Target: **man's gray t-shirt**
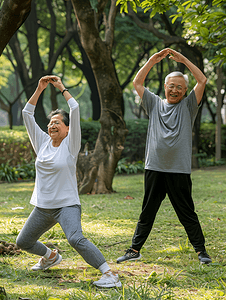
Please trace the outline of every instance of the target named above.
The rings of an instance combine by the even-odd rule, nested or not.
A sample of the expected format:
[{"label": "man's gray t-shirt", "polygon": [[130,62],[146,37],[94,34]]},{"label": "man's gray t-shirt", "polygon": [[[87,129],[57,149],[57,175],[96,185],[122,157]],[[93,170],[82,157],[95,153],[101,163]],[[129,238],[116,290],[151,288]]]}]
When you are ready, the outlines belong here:
[{"label": "man's gray t-shirt", "polygon": [[152,93],[145,88],[142,100],[142,104],[149,118],[149,122],[147,134],[145,157],[145,169],[153,170],[163,172],[182,173],[191,174],[192,143],[192,129],[198,110],[198,106],[194,90],[192,90],[190,94],[180,102],[176,104],[171,104]]}]

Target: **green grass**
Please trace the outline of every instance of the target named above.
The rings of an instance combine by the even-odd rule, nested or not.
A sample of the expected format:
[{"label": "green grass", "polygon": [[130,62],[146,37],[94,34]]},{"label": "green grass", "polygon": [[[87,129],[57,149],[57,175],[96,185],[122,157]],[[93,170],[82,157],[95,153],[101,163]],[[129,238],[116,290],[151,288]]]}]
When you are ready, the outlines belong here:
[{"label": "green grass", "polygon": [[[40,299],[67,299],[71,300],[76,299],[127,299],[193,299],[226,299],[226,239],[226,185],[225,166],[217,169],[199,170],[192,173],[193,185],[193,196],[198,214],[206,239],[206,247],[213,260],[212,266],[201,266],[193,249],[187,239],[185,232],[176,215],[168,199],[164,201],[157,216],[152,232],[141,251],[142,257],[141,261],[116,264],[117,257],[121,256],[130,245],[132,237],[141,208],[143,193],[143,185],[144,175],[116,176],[114,182],[114,188],[117,192],[110,195],[80,195],[82,206],[82,222],[84,235],[100,248],[113,271],[117,271],[124,286],[120,289],[100,290],[91,285],[92,281],[98,279],[101,275],[99,271],[87,265],[74,249],[70,247],[60,227],[57,225],[41,237],[44,243],[50,242],[62,250],[63,262],[59,265],[44,272],[34,272],[30,270],[31,266],[37,262],[38,257],[24,252],[15,256],[0,256],[0,286],[4,286],[9,299],[29,298],[33,300]],[[0,185],[0,240],[15,243],[17,234],[22,227],[33,207],[29,203],[34,184],[33,182],[20,182],[20,183]],[[13,210],[16,206],[25,208]],[[125,199],[129,195],[134,199]]]}]

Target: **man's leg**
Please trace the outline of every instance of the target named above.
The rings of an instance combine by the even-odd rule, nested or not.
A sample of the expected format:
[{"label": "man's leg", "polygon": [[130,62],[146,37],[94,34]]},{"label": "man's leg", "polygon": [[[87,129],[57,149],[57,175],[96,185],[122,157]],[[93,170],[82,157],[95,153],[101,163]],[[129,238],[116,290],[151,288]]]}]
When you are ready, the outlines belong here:
[{"label": "man's leg", "polygon": [[195,212],[194,203],[192,197],[192,184],[191,179],[189,174],[165,173],[165,179],[167,192],[171,202],[180,221],[184,227],[187,233],[188,237],[196,252],[205,251],[205,241],[203,233],[198,218],[197,214]]},{"label": "man's leg", "polygon": [[139,252],[149,235],[153,225],[155,218],[160,206],[162,201],[165,197],[166,193],[164,186],[163,173],[149,170],[145,170],[145,192],[142,206],[142,210],[132,239],[132,243],[131,248],[127,250],[124,256],[118,258],[117,261],[119,263],[128,260],[135,260],[140,258],[141,256]]},{"label": "man's leg", "polygon": [[166,195],[166,192],[164,186],[163,173],[149,170],[145,170],[145,192],[142,207],[142,211],[139,218],[134,234],[132,241],[132,246],[130,247],[139,252],[148,237],[152,228],[156,215],[162,202]]}]

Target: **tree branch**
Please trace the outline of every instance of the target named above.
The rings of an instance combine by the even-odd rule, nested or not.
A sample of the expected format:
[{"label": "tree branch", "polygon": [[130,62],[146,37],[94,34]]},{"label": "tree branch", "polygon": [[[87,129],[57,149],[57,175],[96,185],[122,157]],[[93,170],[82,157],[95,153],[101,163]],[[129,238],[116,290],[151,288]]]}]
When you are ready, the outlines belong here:
[{"label": "tree branch", "polygon": [[108,17],[108,21],[106,25],[105,34],[105,40],[108,46],[112,49],[114,38],[114,36],[115,20],[118,8],[118,6],[116,6],[116,0],[111,0],[111,5]]},{"label": "tree branch", "polygon": [[5,0],[0,11],[0,34],[1,38],[0,47],[0,56],[8,43],[10,39],[16,31],[24,22],[28,16],[30,12],[31,8],[31,0]]},{"label": "tree branch", "polygon": [[181,37],[173,35],[174,36],[164,34],[155,28],[154,23],[152,18],[150,18],[148,23],[145,23],[140,20],[132,9],[130,5],[128,5],[128,14],[137,25],[141,28],[153,33],[155,36],[162,40],[163,40],[164,43],[168,45],[171,44],[187,44],[185,39]]},{"label": "tree branch", "polygon": [[[0,109],[1,109],[9,113],[10,111],[10,106],[6,105],[2,99],[0,97]],[[0,93],[0,94],[4,96],[1,92]],[[8,100],[7,101],[8,103]]]},{"label": "tree branch", "polygon": [[74,33],[74,29],[72,28],[69,29],[60,44],[58,48],[54,54],[53,55],[50,62],[49,63],[48,68],[46,72],[48,74],[50,74],[55,66],[57,60],[59,56],[62,52],[66,46],[70,41],[72,38]]},{"label": "tree branch", "polygon": [[157,43],[153,44],[155,45],[152,45],[146,49],[145,49],[143,53],[139,55],[136,62],[135,63],[133,68],[127,78],[121,86],[122,90],[124,90],[124,89],[127,85],[128,84],[131,82],[131,79],[137,69],[138,69],[140,61],[144,58],[145,54],[147,54],[151,49],[155,47]]},{"label": "tree branch", "polygon": [[49,63],[51,60],[52,55],[53,57],[55,41],[56,31],[56,17],[53,10],[52,5],[52,1],[50,0],[46,0],[47,5],[49,12],[51,16],[51,22],[50,33],[49,50],[50,48],[49,55]]}]

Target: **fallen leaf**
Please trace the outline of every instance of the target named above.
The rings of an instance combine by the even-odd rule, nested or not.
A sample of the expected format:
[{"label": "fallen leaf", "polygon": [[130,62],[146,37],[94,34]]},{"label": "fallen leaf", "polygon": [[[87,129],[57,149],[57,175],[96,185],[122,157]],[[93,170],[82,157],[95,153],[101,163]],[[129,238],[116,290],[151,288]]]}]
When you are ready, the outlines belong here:
[{"label": "fallen leaf", "polygon": [[128,195],[125,197],[124,198],[124,199],[129,200],[135,199],[134,198]]}]

